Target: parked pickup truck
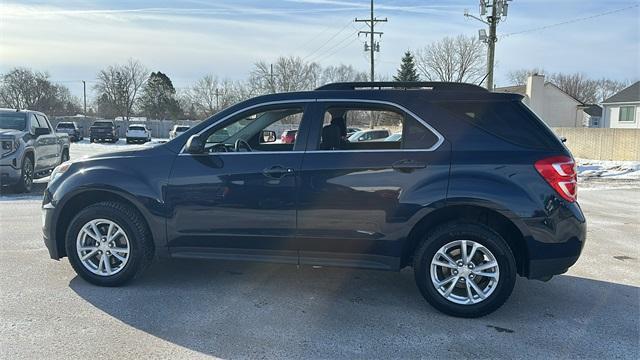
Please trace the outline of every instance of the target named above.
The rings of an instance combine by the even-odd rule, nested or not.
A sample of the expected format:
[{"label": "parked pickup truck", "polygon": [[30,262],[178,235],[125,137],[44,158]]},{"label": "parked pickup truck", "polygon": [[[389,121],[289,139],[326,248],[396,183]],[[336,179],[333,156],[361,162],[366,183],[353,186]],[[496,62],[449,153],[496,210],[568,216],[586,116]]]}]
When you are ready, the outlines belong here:
[{"label": "parked pickup truck", "polygon": [[56,126],[56,133],[66,133],[69,135],[70,141],[78,141],[83,140],[82,131],[82,127],[78,126],[77,122],[59,122]]},{"label": "parked pickup truck", "polygon": [[118,131],[119,126],[116,126],[114,122],[110,120],[101,120],[93,123],[93,125],[89,128],[90,138],[90,142],[103,141],[107,141],[116,142],[119,140]]},{"label": "parked pickup truck", "polygon": [[33,179],[48,175],[55,167],[69,159],[69,138],[67,134],[55,132],[48,119],[43,113],[26,110],[0,109],[0,140],[1,146],[0,169],[0,185],[13,187],[17,192],[27,192],[31,191]]}]

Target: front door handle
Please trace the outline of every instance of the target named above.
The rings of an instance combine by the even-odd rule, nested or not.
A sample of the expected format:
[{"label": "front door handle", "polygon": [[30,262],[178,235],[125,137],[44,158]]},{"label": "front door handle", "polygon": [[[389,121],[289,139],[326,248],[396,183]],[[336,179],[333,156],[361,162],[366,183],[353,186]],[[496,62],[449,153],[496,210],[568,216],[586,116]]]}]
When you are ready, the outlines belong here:
[{"label": "front door handle", "polygon": [[269,168],[265,168],[262,172],[264,176],[275,179],[279,179],[287,175],[295,173],[293,172],[295,171],[291,168],[286,168],[282,166],[278,165]]},{"label": "front door handle", "polygon": [[399,171],[404,172],[410,172],[419,169],[427,168],[425,163],[412,160],[400,160],[392,164],[392,168]]}]

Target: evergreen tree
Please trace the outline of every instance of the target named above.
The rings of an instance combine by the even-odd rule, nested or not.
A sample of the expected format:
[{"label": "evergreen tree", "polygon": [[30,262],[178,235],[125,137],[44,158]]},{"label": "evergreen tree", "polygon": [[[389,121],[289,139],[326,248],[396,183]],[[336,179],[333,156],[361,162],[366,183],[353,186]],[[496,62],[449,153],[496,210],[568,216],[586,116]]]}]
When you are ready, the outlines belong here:
[{"label": "evergreen tree", "polygon": [[421,81],[415,65],[414,57],[410,51],[406,51],[402,59],[401,67],[399,68],[396,76],[394,76],[394,80],[397,81],[409,82],[412,81]]},{"label": "evergreen tree", "polygon": [[140,100],[140,105],[143,113],[152,119],[158,119],[177,118],[180,114],[180,107],[176,98],[176,91],[171,81],[167,75],[159,71],[151,73],[143,90],[142,96]]}]

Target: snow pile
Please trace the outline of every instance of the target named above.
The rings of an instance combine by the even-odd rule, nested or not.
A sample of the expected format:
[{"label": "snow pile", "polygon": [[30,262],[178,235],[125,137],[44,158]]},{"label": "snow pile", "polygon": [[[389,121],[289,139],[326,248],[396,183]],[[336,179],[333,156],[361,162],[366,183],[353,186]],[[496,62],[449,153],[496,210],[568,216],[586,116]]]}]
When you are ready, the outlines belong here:
[{"label": "snow pile", "polygon": [[600,160],[576,159],[577,165],[578,177],[585,179],[594,178],[624,180],[640,180],[640,161],[612,161]]}]

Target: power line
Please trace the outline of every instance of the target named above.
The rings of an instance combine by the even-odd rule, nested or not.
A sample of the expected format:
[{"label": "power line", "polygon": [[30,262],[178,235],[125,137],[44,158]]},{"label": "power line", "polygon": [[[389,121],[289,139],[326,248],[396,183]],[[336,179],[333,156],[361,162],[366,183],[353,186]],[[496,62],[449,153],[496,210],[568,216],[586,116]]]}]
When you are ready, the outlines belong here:
[{"label": "power line", "polygon": [[[354,32],[349,34],[349,36],[345,38],[334,46],[335,50],[331,51],[333,49],[327,49],[327,50],[325,54],[319,58],[315,60],[319,62],[330,58],[337,53],[342,50],[346,48],[355,42],[360,39],[357,37],[352,37],[362,30],[361,29],[365,27],[364,26],[359,28]],[[341,44],[350,39],[351,37],[351,41],[350,41],[346,44],[344,46],[340,46]]]},{"label": "power line", "polygon": [[310,53],[303,57],[303,61],[313,56],[332,40],[339,35],[352,24],[350,20],[349,22],[344,25],[346,26],[344,26],[330,37],[318,47]]},{"label": "power line", "polygon": [[640,4],[633,5],[596,14],[584,17],[572,19],[561,22],[524,30],[515,32],[509,33],[502,35],[503,38],[515,35],[537,31],[543,30],[554,27],[569,24],[587,20],[620,12],[634,8],[639,7]]}]

